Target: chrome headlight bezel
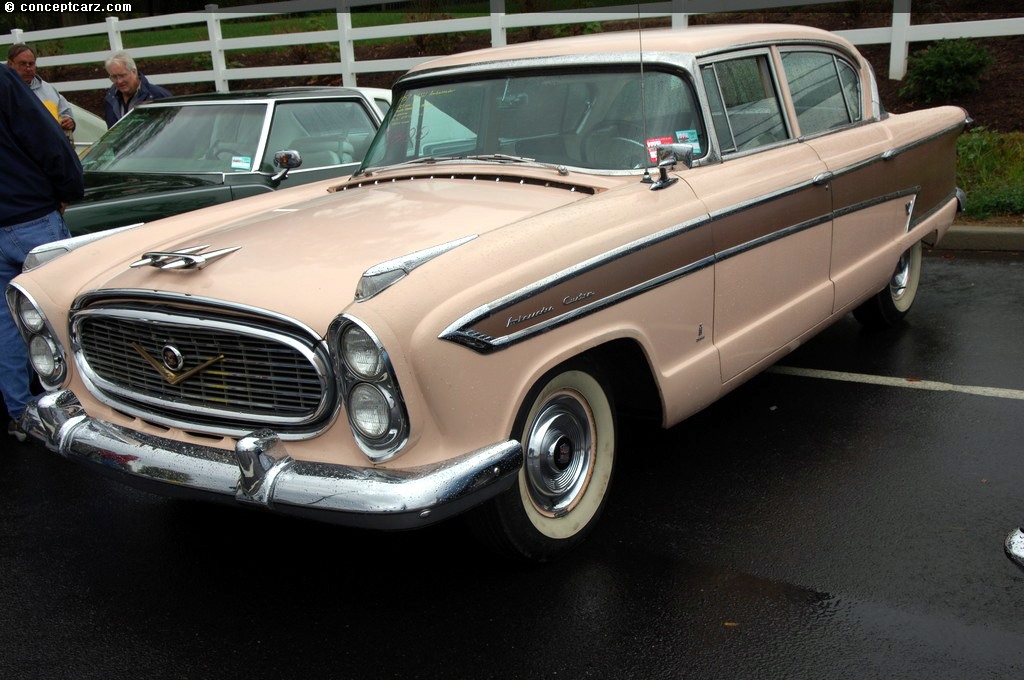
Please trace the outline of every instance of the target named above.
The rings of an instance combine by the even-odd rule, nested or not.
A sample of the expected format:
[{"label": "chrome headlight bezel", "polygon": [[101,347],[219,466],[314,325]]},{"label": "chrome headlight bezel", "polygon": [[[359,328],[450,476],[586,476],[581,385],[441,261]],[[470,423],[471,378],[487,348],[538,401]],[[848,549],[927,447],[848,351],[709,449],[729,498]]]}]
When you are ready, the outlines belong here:
[{"label": "chrome headlight bezel", "polygon": [[365,324],[348,315],[340,315],[331,325],[328,335],[328,342],[335,361],[340,390],[351,430],[360,450],[374,463],[381,463],[392,459],[402,451],[409,438],[409,424],[407,411],[390,358],[379,339]]},{"label": "chrome headlight bezel", "polygon": [[[31,354],[32,340],[38,338],[43,342],[52,354],[53,362],[53,370],[46,374],[36,371],[44,388],[51,390],[59,388],[68,376],[67,354],[42,309],[32,296],[19,285],[11,283],[6,290],[6,300],[16,325],[26,344],[26,350]],[[35,371],[35,362],[31,362]]]}]

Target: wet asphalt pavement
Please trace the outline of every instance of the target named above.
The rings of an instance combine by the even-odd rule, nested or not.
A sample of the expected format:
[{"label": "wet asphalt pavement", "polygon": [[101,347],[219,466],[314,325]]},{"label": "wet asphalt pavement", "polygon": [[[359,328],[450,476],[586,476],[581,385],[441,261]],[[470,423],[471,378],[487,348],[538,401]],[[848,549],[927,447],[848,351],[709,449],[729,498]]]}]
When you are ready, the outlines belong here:
[{"label": "wet asphalt pavement", "polygon": [[[926,257],[921,293],[906,323],[898,330],[870,335],[848,317],[779,364],[809,370],[804,376],[767,372],[671,431],[635,424],[624,433],[612,497],[599,529],[579,551],[554,565],[518,569],[478,551],[458,522],[415,533],[391,534],[360,532],[228,507],[169,500],[124,487],[36,448],[7,442],[0,461],[0,678],[795,678],[1024,678],[1024,575],[1003,556],[1002,540],[1024,515],[1024,255],[945,253]],[[897,379],[879,384],[846,381],[850,374]],[[991,394],[972,394],[964,385],[1003,389]]]}]

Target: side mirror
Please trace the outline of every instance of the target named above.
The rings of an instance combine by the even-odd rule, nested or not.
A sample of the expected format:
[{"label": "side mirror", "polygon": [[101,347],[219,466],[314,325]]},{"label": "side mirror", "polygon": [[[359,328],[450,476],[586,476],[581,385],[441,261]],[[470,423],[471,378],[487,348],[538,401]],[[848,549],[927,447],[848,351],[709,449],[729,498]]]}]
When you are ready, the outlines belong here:
[{"label": "side mirror", "polygon": [[668,169],[674,167],[680,161],[688,168],[692,168],[694,163],[693,146],[689,144],[673,143],[675,144],[661,144],[656,147],[658,161],[659,179],[651,185],[651,190],[661,190],[677,182],[677,178],[669,178]]},{"label": "side mirror", "polygon": [[694,161],[693,145],[681,143],[675,143],[671,144],[662,144],[657,146],[657,155],[659,162],[659,167],[665,166],[670,167],[681,161],[688,168],[692,168]]},{"label": "side mirror", "polygon": [[282,170],[271,177],[271,181],[276,183],[286,178],[289,171],[301,166],[302,162],[301,156],[299,152],[295,150],[284,150],[274,153],[274,165]]}]

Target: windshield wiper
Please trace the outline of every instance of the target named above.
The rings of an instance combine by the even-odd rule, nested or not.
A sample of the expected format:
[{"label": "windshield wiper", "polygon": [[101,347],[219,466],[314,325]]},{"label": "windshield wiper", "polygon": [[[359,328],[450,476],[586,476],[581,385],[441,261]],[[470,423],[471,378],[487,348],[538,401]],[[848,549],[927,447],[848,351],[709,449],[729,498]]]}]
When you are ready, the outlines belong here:
[{"label": "windshield wiper", "polygon": [[497,153],[491,154],[479,154],[456,156],[428,156],[407,161],[393,165],[385,166],[375,166],[371,168],[367,168],[362,172],[356,173],[357,176],[379,170],[401,168],[407,166],[425,164],[434,164],[446,162],[476,161],[481,162],[536,164],[545,167],[556,168],[560,174],[567,174],[563,166],[539,161],[533,158]]},{"label": "windshield wiper", "polygon": [[532,163],[537,159],[531,158],[498,153],[484,154],[462,156],[463,159],[471,160],[505,162]]}]

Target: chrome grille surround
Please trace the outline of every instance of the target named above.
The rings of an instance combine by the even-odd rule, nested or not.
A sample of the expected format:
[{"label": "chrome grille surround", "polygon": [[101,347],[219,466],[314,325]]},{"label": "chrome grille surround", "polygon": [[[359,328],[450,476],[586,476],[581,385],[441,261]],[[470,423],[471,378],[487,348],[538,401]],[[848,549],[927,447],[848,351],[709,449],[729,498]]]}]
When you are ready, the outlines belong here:
[{"label": "chrome grille surround", "polygon": [[[260,428],[274,428],[284,440],[304,438],[322,432],[333,420],[338,409],[338,394],[327,344],[309,328],[286,317],[250,307],[190,296],[144,291],[107,291],[78,299],[69,318],[73,358],[88,389],[103,403],[126,413],[161,425],[221,436],[240,437]],[[222,354],[225,358],[173,386],[132,346],[136,342],[152,357],[159,359],[165,346],[172,345],[185,356],[185,371]]]}]

